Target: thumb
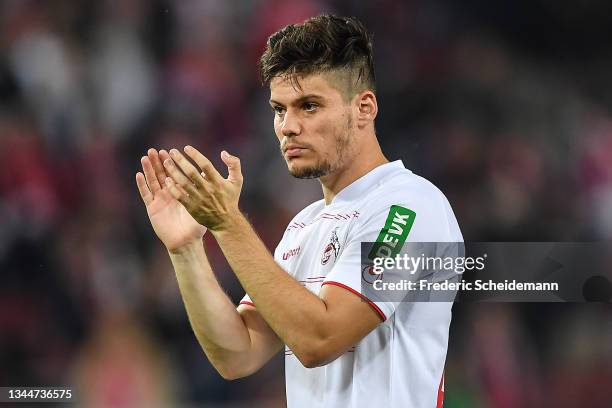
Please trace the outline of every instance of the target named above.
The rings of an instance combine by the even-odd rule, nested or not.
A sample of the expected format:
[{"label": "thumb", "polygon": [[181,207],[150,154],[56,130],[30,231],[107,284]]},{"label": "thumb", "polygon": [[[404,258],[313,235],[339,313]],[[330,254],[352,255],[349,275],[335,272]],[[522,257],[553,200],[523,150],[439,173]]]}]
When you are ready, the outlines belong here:
[{"label": "thumb", "polygon": [[227,165],[228,169],[228,180],[232,182],[238,182],[241,186],[243,179],[243,177],[241,172],[241,168],[240,159],[237,157],[231,155],[226,151],[224,149],[221,153],[221,158],[223,162]]}]

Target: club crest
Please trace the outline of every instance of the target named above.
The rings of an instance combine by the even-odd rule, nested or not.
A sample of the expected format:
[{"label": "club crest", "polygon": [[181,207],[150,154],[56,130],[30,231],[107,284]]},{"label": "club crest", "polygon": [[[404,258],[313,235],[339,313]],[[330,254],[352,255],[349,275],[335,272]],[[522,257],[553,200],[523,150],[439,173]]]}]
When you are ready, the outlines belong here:
[{"label": "club crest", "polygon": [[332,257],[337,258],[340,248],[340,244],[337,236],[337,232],[338,226],[332,231],[330,239],[326,244],[323,250],[323,253],[321,259],[321,264],[326,265]]}]

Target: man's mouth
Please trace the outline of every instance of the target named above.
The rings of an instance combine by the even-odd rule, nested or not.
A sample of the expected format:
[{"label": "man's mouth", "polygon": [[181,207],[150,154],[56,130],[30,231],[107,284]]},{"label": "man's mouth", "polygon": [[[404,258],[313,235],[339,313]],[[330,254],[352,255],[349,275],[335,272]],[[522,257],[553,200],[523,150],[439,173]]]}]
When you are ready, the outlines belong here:
[{"label": "man's mouth", "polygon": [[297,157],[303,154],[304,151],[307,150],[306,148],[301,146],[295,145],[289,145],[285,147],[284,152],[286,157],[289,158]]},{"label": "man's mouth", "polygon": [[296,157],[300,156],[305,149],[303,148],[292,148],[286,150],[286,156],[290,158],[292,157]]}]

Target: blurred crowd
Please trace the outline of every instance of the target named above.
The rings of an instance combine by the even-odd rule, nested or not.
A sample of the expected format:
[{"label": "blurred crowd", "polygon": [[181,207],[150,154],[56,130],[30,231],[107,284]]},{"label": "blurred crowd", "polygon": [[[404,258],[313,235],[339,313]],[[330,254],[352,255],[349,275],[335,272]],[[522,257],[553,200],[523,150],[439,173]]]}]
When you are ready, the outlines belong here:
[{"label": "blurred crowd", "polygon": [[[283,357],[279,356],[254,377],[226,383],[208,363],[190,329],[167,254],[150,227],[133,178],[148,147],[169,148],[191,144],[207,154],[222,172],[221,148],[242,158],[245,184],[240,204],[269,248],[274,249],[292,215],[322,195],[317,181],[296,181],[289,176],[273,133],[268,91],[260,86],[256,64],[268,35],[283,26],[327,11],[361,18],[374,36],[379,106],[377,132],[386,155],[439,185],[450,200],[467,241],[584,241],[612,239],[612,48],[600,37],[612,34],[605,17],[610,15],[606,2],[534,2],[530,3],[467,1],[460,7],[456,2],[437,0],[328,1],[114,0],[91,2],[80,0],[1,0],[0,11],[0,385],[72,385],[85,406],[284,406]],[[446,373],[446,407],[609,407],[612,400],[612,308],[602,304],[455,304]],[[235,301],[244,295],[213,239],[206,238],[207,249],[220,282]]]}]

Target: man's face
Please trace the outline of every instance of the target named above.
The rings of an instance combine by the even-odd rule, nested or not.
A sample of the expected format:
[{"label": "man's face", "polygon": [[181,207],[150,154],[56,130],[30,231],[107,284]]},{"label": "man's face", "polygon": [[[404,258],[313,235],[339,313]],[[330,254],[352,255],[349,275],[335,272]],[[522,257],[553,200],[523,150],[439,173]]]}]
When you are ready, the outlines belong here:
[{"label": "man's face", "polygon": [[352,157],[353,120],[352,116],[351,103],[346,101],[340,91],[331,84],[335,75],[331,74],[313,74],[299,79],[300,89],[296,88],[287,78],[277,77],[270,82],[271,95],[270,103],[274,112],[274,129],[280,143],[281,152],[287,163],[289,171],[296,178],[318,178],[334,172],[344,167]]}]

